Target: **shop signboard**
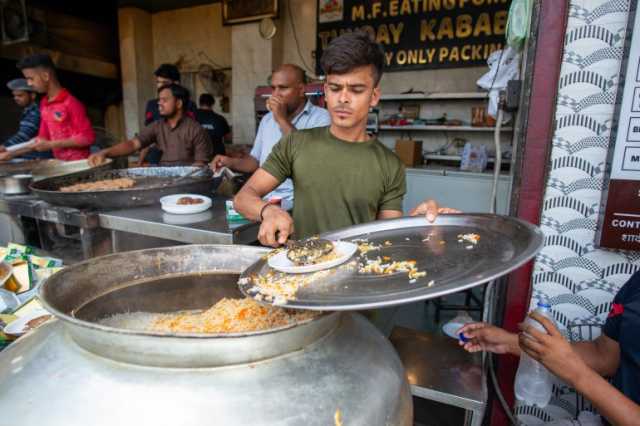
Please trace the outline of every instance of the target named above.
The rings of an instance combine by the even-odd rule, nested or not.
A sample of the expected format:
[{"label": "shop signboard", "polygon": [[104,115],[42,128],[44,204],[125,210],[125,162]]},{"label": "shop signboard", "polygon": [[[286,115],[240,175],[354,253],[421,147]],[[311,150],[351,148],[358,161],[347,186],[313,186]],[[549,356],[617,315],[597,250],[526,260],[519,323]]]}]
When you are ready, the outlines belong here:
[{"label": "shop signboard", "polygon": [[385,48],[386,71],[398,71],[420,69],[453,68],[483,65],[491,53],[502,48],[505,38],[505,32],[510,0],[397,0],[375,1],[353,0],[318,0],[316,44],[317,72],[322,74],[319,62],[322,52],[331,40],[345,32],[357,30],[366,31]]},{"label": "shop signboard", "polygon": [[608,186],[604,197],[605,207],[601,216],[599,235],[599,243],[601,247],[640,251],[640,18],[638,9],[630,27],[632,31],[631,43],[627,43],[624,57],[627,58],[626,68],[623,67],[621,97],[621,101],[618,105],[617,124],[610,148],[610,168]]}]

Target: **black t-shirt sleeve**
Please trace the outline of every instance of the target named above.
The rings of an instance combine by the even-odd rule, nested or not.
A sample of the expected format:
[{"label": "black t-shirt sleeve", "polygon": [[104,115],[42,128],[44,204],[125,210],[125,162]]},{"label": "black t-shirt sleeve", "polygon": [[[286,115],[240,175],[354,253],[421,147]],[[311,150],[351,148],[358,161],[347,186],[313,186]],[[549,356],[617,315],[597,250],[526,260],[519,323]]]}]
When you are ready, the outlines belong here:
[{"label": "black t-shirt sleeve", "polygon": [[222,116],[220,116],[222,127],[223,131],[221,133],[223,137],[228,134],[231,130],[229,125],[226,119]]},{"label": "black t-shirt sleeve", "polygon": [[614,340],[619,341],[620,326],[625,305],[631,302],[635,294],[640,291],[640,270],[632,275],[628,281],[621,288],[614,298],[612,307],[608,317],[603,328],[603,333],[608,337]]}]

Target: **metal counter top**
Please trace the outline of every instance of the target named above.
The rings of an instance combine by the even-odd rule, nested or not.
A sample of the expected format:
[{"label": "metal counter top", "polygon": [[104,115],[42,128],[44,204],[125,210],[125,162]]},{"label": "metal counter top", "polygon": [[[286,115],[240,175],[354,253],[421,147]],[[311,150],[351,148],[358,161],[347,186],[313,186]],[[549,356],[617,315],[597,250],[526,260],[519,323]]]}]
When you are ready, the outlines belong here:
[{"label": "metal counter top", "polygon": [[195,244],[230,244],[238,242],[234,235],[234,230],[240,231],[245,228],[244,223],[229,223],[226,218],[225,199],[220,197],[214,197],[211,209],[201,213],[186,215],[177,215],[164,212],[159,205],[154,205],[130,209],[104,212],[99,213],[99,223],[102,228],[112,230],[137,234],[174,241]]},{"label": "metal counter top", "polygon": [[225,197],[214,197],[211,209],[194,215],[176,215],[163,212],[159,204],[136,208],[103,212],[51,205],[32,195],[24,195],[4,196],[0,195],[0,212],[10,216],[24,216],[48,222],[74,226],[88,230],[100,228],[113,231],[119,231],[190,244],[213,244],[252,243],[256,238],[258,228],[245,222],[229,223],[226,218]]},{"label": "metal counter top", "polygon": [[96,212],[79,210],[74,208],[51,205],[30,194],[25,195],[0,195],[0,213],[16,216],[25,216],[45,221],[74,226],[87,229],[97,228],[98,224],[98,216]]}]

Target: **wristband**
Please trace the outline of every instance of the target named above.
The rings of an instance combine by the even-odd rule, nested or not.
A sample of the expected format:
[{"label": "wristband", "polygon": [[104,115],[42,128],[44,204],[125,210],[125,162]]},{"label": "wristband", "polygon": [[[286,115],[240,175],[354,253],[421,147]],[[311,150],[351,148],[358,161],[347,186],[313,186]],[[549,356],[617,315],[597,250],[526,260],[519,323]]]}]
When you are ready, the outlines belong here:
[{"label": "wristband", "polygon": [[267,207],[274,206],[274,204],[268,203],[266,203],[261,209],[259,214],[260,222],[262,222],[264,221],[263,214]]}]

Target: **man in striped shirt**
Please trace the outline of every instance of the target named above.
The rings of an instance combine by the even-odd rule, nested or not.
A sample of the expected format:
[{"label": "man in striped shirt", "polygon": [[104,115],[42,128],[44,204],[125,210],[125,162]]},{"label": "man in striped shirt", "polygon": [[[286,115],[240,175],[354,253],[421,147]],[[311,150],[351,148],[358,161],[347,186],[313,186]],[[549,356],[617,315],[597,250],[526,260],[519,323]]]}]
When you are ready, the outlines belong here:
[{"label": "man in striped shirt", "polygon": [[[39,108],[36,102],[36,94],[28,84],[26,80],[21,78],[12,80],[6,86],[11,90],[14,100],[19,107],[24,108],[20,119],[19,128],[17,132],[0,145],[0,152],[6,151],[6,148],[12,146],[26,142],[34,138],[38,135],[40,124],[40,115]],[[52,158],[51,152],[30,152],[22,156],[22,158],[31,159]]]}]

